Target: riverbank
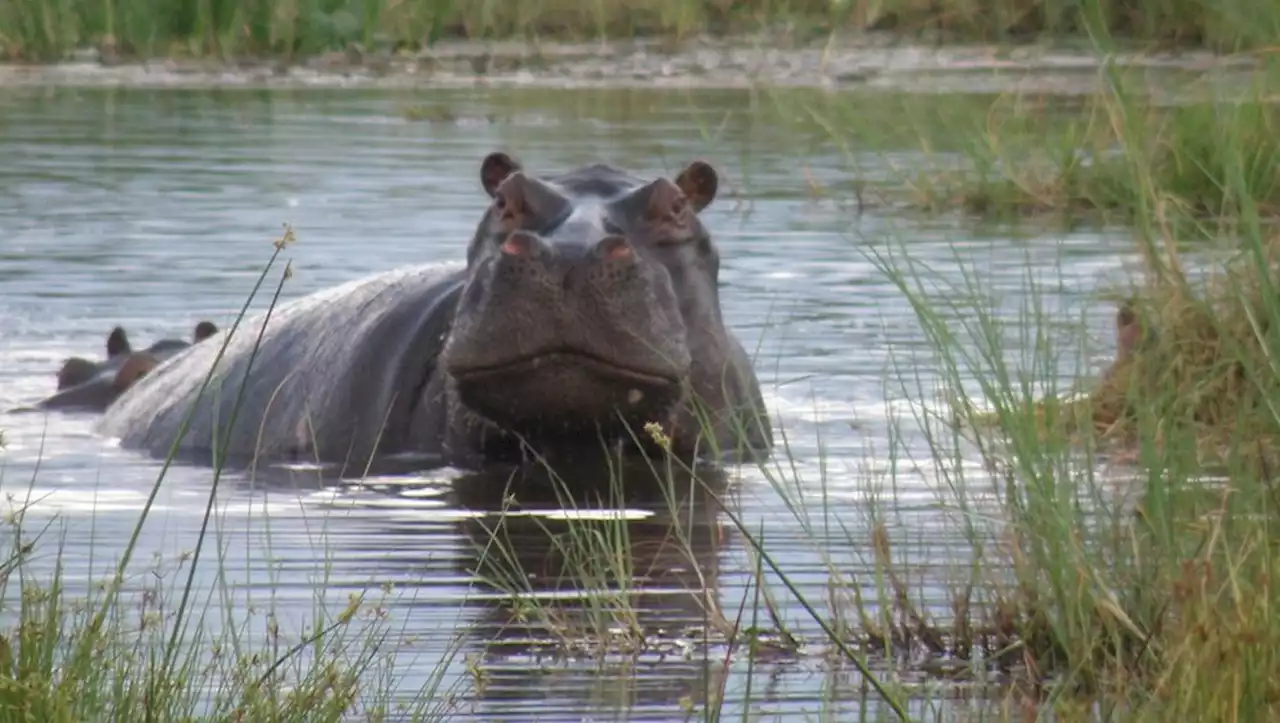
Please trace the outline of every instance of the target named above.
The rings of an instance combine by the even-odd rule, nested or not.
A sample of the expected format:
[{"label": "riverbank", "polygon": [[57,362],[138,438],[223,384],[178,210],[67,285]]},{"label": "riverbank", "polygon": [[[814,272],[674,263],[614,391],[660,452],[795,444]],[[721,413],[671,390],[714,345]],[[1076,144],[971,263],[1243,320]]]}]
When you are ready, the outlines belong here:
[{"label": "riverbank", "polygon": [[906,42],[887,34],[836,34],[800,44],[773,33],[727,37],[697,36],[678,43],[648,39],[610,40],[602,43],[446,40],[424,50],[365,53],[353,44],[348,51],[324,53],[292,62],[282,59],[220,61],[212,58],[172,58],[127,62],[95,50],[83,50],[64,63],[0,65],[0,87],[27,86],[197,88],[222,87],[254,88],[327,87],[407,88],[474,87],[582,87],[748,88],[759,87],[884,90],[914,93],[974,93],[1033,92],[1067,95],[1092,95],[1104,89],[1103,62],[1137,72],[1148,91],[1171,103],[1199,80],[1220,89],[1240,85],[1263,63],[1255,54],[1217,55],[1206,51],[1100,54],[1093,50],[1045,44],[1010,47],[996,44],[940,46]]},{"label": "riverbank", "polygon": [[1224,52],[1273,47],[1274,9],[1249,0],[1119,0],[1060,3],[1047,0],[1003,0],[985,5],[956,0],[922,3],[916,0],[882,0],[872,3],[831,0],[630,0],[614,3],[580,3],[567,0],[488,0],[483,3],[459,3],[431,0],[332,0],[322,3],[301,3],[296,0],[214,0],[177,6],[153,0],[116,0],[104,3],[87,0],[11,0],[0,7],[0,59],[58,61],[83,48],[94,47],[111,56],[137,59],[187,56],[229,58],[264,57],[306,57],[352,46],[420,49],[444,40],[513,38],[576,41],[644,37],[678,42],[703,33],[726,37],[766,29],[781,29],[786,39],[810,40],[838,32],[887,32],[928,43],[1003,42],[1025,43],[1045,38],[1067,38],[1092,44],[1099,39],[1114,39],[1151,48],[1203,49]]},{"label": "riverbank", "polygon": [[[693,682],[686,713],[727,716],[781,699],[769,662],[799,669],[816,649],[828,654],[819,672],[866,665],[905,720],[941,720],[946,698],[994,681],[1015,683],[989,694],[1023,704],[985,719],[1024,720],[1040,710],[1064,720],[1240,720],[1275,712],[1280,638],[1269,582],[1276,575],[1269,540],[1276,499],[1269,472],[1250,459],[1258,440],[1276,440],[1280,390],[1264,342],[1280,322],[1274,294],[1223,305],[1268,275],[1176,296],[1177,288],[1139,288],[1172,351],[1173,394],[1135,388],[1124,432],[1144,469],[1123,478],[1093,463],[1101,442],[1042,434],[1038,391],[1065,376],[1085,345],[1061,329],[1078,319],[1053,305],[1053,294],[1082,281],[1028,265],[1026,289],[992,283],[972,240],[957,236],[954,256],[921,253],[934,230],[905,226],[862,244],[815,249],[797,172],[775,196],[791,200],[784,229],[788,256],[757,265],[839,292],[792,326],[831,325],[788,346],[820,351],[824,364],[778,377],[805,380],[873,368],[904,393],[884,407],[895,430],[919,421],[928,450],[889,438],[871,455],[865,421],[807,435],[789,426],[772,463],[744,471],[747,494],[728,499],[715,527],[744,541],[706,555],[689,529],[643,533],[621,515],[595,527],[567,512],[553,544],[494,536],[432,538],[430,524],[354,525],[309,547],[287,547],[286,504],[262,510],[279,536],[253,546],[311,576],[316,598],[285,576],[253,586],[254,601],[284,601],[263,620],[241,598],[250,556],[207,554],[152,573],[143,547],[118,563],[123,584],[83,602],[73,591],[80,571],[39,566],[64,550],[38,539],[44,518],[4,531],[13,546],[2,568],[12,572],[0,668],[11,673],[10,704],[33,719],[78,720],[124,717],[326,720],[442,715],[457,697],[485,712],[486,690],[505,711],[522,702],[547,711],[561,667],[494,656],[485,636],[498,627],[545,631],[547,648],[583,650],[601,670],[630,655],[634,679],[594,681],[611,690],[655,690],[633,650],[661,648],[673,626],[652,624],[653,599],[602,591],[604,580],[629,593],[670,570],[707,579],[707,638],[726,643],[709,651],[689,645],[689,668],[664,660],[652,666]],[[1120,86],[1051,126],[1035,98],[876,98],[834,93],[810,109],[779,93],[776,105],[812,113],[830,148],[868,150],[873,133],[901,135],[932,155],[894,154],[900,179],[925,208],[1109,210],[1131,222],[1154,274],[1209,215],[1238,227],[1228,239],[1259,259],[1273,258],[1257,216],[1280,205],[1274,180],[1276,115],[1261,82],[1252,105],[1206,104],[1165,114]],[[324,124],[297,125],[301,109],[202,125],[201,107],[116,115],[132,135],[80,142],[73,135],[101,119],[75,104],[40,118],[41,142],[71,149],[44,167],[11,172],[35,179],[30,207],[75,208],[83,233],[111,244],[128,237],[165,249],[138,206],[183,229],[210,230],[190,244],[235,257],[228,240],[255,210],[337,218],[383,244],[371,256],[381,265],[397,262],[383,231],[412,235],[412,254],[422,253],[421,228],[444,228],[455,207],[418,222],[419,206],[453,202],[444,189],[475,186],[471,175],[436,180],[420,193],[422,166],[409,163],[386,101],[367,126],[293,145]],[[570,138],[576,150],[633,144],[632,157],[649,157],[683,131],[672,123],[636,140],[644,115],[606,137],[570,120],[601,117],[550,93],[525,93],[564,113],[545,135],[507,133],[502,141],[568,156],[551,138]],[[1000,449],[962,445],[910,369],[929,354],[957,417],[995,408]],[[861,336],[896,295],[857,314],[836,304],[841,296],[871,298],[865,279],[892,278],[915,313],[894,323],[925,338]],[[1197,458],[1205,408],[1230,418],[1233,468],[1209,481]],[[466,140],[443,121],[412,129],[434,135],[433,169],[473,168]],[[442,628],[471,644],[457,691],[444,673],[454,649],[428,648],[414,634]],[[73,476],[90,483],[120,475],[45,465],[29,499]],[[177,293],[215,293],[197,258],[162,264],[189,274]],[[812,162],[834,167],[848,157],[804,158],[799,127],[795,154],[764,144],[788,172]],[[470,628],[425,605],[490,605]],[[205,520],[221,520],[224,493],[192,483]],[[471,577],[485,558],[493,570],[470,597],[437,581]],[[779,491],[766,522],[757,525],[750,499],[765,487]],[[876,266],[832,278],[831,268],[855,266],[865,248],[885,249]],[[695,678],[721,660],[737,665],[733,684]],[[962,155],[976,169],[961,176],[930,165]],[[413,600],[411,605],[357,592],[365,582]],[[1011,238],[995,255],[1008,260],[1037,246]],[[104,530],[120,498],[103,501],[92,526]],[[407,517],[426,495],[387,500]],[[308,506],[310,530],[350,514],[325,516]],[[855,694],[833,684],[813,695],[847,700]],[[945,526],[919,514],[926,507],[955,515]],[[50,193],[54,176],[76,195],[64,202]],[[159,266],[132,261],[141,286]],[[142,185],[139,167],[175,175]],[[328,159],[328,167],[291,165],[311,153]],[[753,580],[743,588],[711,587],[730,576]],[[354,256],[348,251],[328,264],[350,273]],[[433,557],[454,549],[484,549],[473,557]],[[226,612],[204,601],[206,589],[228,601]],[[94,99],[117,110],[128,93]],[[1192,302],[1216,314],[1187,320]],[[1021,317],[998,305],[1025,298]],[[362,193],[366,202],[340,206],[343,194]],[[271,204],[313,192],[299,207]],[[174,153],[178,147],[210,149],[203,157]],[[173,467],[154,484],[175,489]],[[567,570],[547,573],[550,550]],[[490,529],[523,517],[494,514]],[[147,306],[180,314],[160,296]],[[77,177],[66,168],[73,157],[88,171]],[[199,511],[173,524],[191,531]],[[344,165],[364,171],[354,178],[333,172]],[[929,488],[903,486],[918,474]],[[164,538],[165,551],[191,549]],[[167,147],[149,135],[172,133]],[[323,273],[315,263],[297,278]]]},{"label": "riverbank", "polygon": [[[936,47],[903,43],[881,34],[845,35],[788,47],[784,38],[758,34],[730,39],[701,36],[680,44],[640,39],[600,44],[446,41],[424,51],[369,56],[353,50],[290,64],[281,60],[228,63],[208,59],[160,60],[129,65],[89,52],[71,63],[0,66],[0,87],[43,91],[48,88],[245,89],[367,89],[399,93],[397,112],[407,121],[455,122],[457,108],[431,98],[430,90],[467,89],[539,94],[544,89],[588,91],[581,102],[604,107],[618,102],[617,94],[657,90],[746,89],[759,92],[749,112],[753,121],[779,127],[802,150],[816,143],[872,152],[909,150],[918,160],[857,193],[857,207],[884,206],[994,218],[1049,214],[1132,224],[1151,185],[1177,201],[1166,216],[1186,217],[1194,228],[1207,215],[1232,222],[1240,201],[1223,192],[1222,176],[1240,160],[1247,171],[1250,200],[1271,218],[1280,204],[1266,161],[1276,142],[1275,65],[1266,54],[1214,55],[1203,51],[1113,55],[1049,44],[1013,48],[991,45]],[[1248,154],[1243,160],[1222,152],[1218,138],[1240,138],[1231,148]],[[814,189],[853,201],[851,190]],[[846,158],[855,177],[862,177],[856,153]],[[528,111],[540,102],[525,94],[519,104]]]}]

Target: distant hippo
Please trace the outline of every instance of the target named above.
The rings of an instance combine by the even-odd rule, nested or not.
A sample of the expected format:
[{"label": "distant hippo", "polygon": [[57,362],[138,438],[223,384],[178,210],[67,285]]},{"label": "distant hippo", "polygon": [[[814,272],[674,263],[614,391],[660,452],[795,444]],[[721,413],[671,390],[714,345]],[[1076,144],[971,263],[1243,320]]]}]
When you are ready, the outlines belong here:
[{"label": "distant hippo", "polygon": [[35,409],[47,409],[89,411],[103,411],[123,393],[160,364],[161,359],[148,351],[126,353],[113,373],[105,369],[94,377],[77,385],[65,388],[38,403]]},{"label": "distant hippo", "polygon": [[[465,268],[456,264],[411,267],[367,277],[281,305],[272,312],[255,355],[263,314],[230,340],[203,396],[199,393],[224,342],[203,344],[161,366],[121,396],[105,413],[100,429],[128,447],[166,455],[192,406],[196,409],[179,451],[208,463],[216,437],[232,464],[290,461],[336,463],[357,471],[386,456],[430,458],[432,463],[472,468],[539,457],[554,459],[651,439],[646,423],[657,423],[677,455],[702,454],[714,443],[720,454],[767,455],[773,446],[771,428],[750,359],[722,319],[719,296],[719,252],[698,215],[715,199],[719,179],[711,165],[694,161],[675,178],[647,181],[606,165],[590,165],[558,175],[530,176],[507,154],[492,153],[480,164],[480,184],[491,199],[467,251]],[[242,395],[234,428],[229,424]]]},{"label": "distant hippo", "polygon": [[212,322],[205,320],[197,323],[193,332],[192,342],[189,343],[178,339],[163,339],[155,341],[146,351],[153,354],[164,355],[164,358],[186,348],[192,344],[196,344],[216,334],[218,329]]},{"label": "distant hippo", "polygon": [[[36,404],[35,409],[49,409],[91,411],[103,411],[122,393],[162,362],[191,345],[187,342],[175,339],[160,339],[142,352],[133,352],[124,328],[116,326],[110,334],[107,343],[108,358],[102,362],[95,362],[79,357],[72,357],[65,361],[58,375],[58,392]],[[217,327],[209,321],[201,321],[196,325],[192,340],[197,343],[217,333]]]},{"label": "distant hippo", "polygon": [[1118,309],[1115,320],[1117,343],[1117,355],[1114,363],[1118,365],[1130,361],[1138,347],[1143,335],[1143,329],[1136,311],[1131,303],[1125,303]]},{"label": "distant hippo", "polygon": [[1156,329],[1142,319],[1133,301],[1124,301],[1115,314],[1116,355],[1111,365],[1105,370],[1103,380],[1111,380],[1123,370],[1127,369],[1137,355],[1144,350],[1149,351],[1158,339]]},{"label": "distant hippo", "polygon": [[[79,357],[72,357],[66,360],[58,373],[57,389],[61,390],[80,385],[100,376],[114,380],[115,373],[133,350],[123,327],[116,326],[109,335],[107,342],[107,358],[102,362],[95,362]],[[205,320],[197,323],[193,335],[193,342],[189,343],[178,339],[162,339],[155,342],[144,351],[153,355],[161,361],[176,353],[217,333],[217,327],[211,322]]]},{"label": "distant hippo", "polygon": [[61,390],[87,382],[103,371],[103,365],[114,363],[117,368],[124,355],[131,353],[131,346],[124,329],[118,325],[109,333],[106,345],[107,354],[105,362],[99,363],[80,357],[71,357],[66,360],[57,375],[57,389]]}]

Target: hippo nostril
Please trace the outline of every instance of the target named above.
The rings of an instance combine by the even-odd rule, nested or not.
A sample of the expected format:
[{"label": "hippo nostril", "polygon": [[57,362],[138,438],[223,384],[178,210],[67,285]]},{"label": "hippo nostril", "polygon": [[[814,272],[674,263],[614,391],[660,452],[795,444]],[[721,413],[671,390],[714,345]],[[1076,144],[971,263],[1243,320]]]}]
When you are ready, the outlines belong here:
[{"label": "hippo nostril", "polygon": [[605,261],[621,261],[630,259],[633,254],[632,247],[626,239],[620,236],[609,236],[600,241],[596,247],[596,254]]},{"label": "hippo nostril", "polygon": [[535,240],[527,234],[521,233],[513,233],[504,241],[500,247],[500,251],[508,256],[519,257],[529,257],[533,255],[535,248]]}]

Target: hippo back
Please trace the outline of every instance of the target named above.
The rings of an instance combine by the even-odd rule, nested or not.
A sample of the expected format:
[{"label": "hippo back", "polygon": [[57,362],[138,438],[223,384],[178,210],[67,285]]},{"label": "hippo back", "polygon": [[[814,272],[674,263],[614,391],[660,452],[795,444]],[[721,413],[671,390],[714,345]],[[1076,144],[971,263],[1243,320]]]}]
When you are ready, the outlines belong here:
[{"label": "hippo back", "polygon": [[[311,462],[320,459],[347,459],[349,465],[364,465],[375,451],[398,452],[412,441],[394,438],[400,421],[410,416],[440,349],[461,280],[461,269],[451,264],[405,268],[364,278],[280,305],[270,314],[245,319],[228,343],[225,330],[167,360],[126,392],[107,410],[100,429],[104,434],[119,437],[123,446],[148,449],[153,455],[166,455],[194,404],[195,412],[178,452],[210,462],[214,445],[227,448],[230,459],[244,462],[256,457]],[[245,389],[234,427],[228,429],[242,384]],[[218,366],[202,396],[200,390],[216,361]],[[384,426],[394,434],[380,434]]]}]

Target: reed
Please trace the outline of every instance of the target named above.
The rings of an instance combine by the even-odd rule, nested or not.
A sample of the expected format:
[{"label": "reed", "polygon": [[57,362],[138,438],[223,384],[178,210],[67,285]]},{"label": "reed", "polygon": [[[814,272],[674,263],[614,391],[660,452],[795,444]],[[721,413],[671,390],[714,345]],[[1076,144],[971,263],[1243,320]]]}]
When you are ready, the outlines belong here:
[{"label": "reed", "polygon": [[699,33],[721,34],[785,29],[787,37],[811,40],[833,32],[887,31],[904,36],[926,36],[948,41],[1022,41],[1041,37],[1090,39],[1097,31],[1150,46],[1201,47],[1224,51],[1269,47],[1280,28],[1275,5],[1264,0],[1084,0],[999,0],[995,2],[899,0],[624,0],[578,2],[571,0],[487,0],[471,3],[440,0],[209,0],[177,4],[156,0],[9,0],[0,7],[0,45],[8,58],[46,61],[64,58],[75,49],[93,47],[122,57],[195,56],[238,58],[259,56],[298,57],[361,45],[364,49],[419,48],[446,37],[598,39],[604,37],[660,36],[678,39]]}]

